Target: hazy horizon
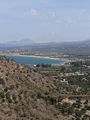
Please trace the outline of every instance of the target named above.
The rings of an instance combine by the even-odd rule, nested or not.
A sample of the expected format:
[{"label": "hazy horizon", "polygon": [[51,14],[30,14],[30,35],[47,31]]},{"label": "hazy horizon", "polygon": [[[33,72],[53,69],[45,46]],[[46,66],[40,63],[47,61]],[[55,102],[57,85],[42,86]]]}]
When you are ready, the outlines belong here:
[{"label": "hazy horizon", "polygon": [[16,0],[14,1],[10,0],[6,0],[4,1],[0,1],[0,43],[11,41],[17,41],[21,40],[25,38],[28,38],[34,41],[35,42],[43,43],[50,42],[54,42],[71,41],[75,41],[86,40],[90,38],[90,6],[90,0],[74,0],[76,1],[68,0],[23,0]]},{"label": "hazy horizon", "polygon": [[[3,41],[2,42],[0,41],[0,44],[3,45],[3,44],[7,44],[8,45],[10,43],[10,44],[14,44],[15,43],[15,44],[21,43],[22,44],[22,41],[23,41],[23,44],[27,43],[29,45],[31,44],[31,45],[34,45],[34,44],[49,44],[49,43],[71,43],[72,42],[73,43],[73,42],[87,42],[87,41],[90,41],[90,39],[86,39],[86,40],[73,40],[73,41],[70,40],[64,40],[62,41],[62,40],[61,41],[38,41],[38,42],[37,41],[34,41],[28,38],[25,38],[20,40],[15,40],[13,41],[13,40],[12,41]],[[28,41],[26,41],[28,39]],[[25,39],[26,39],[26,40]],[[31,43],[30,42],[31,42]]]}]

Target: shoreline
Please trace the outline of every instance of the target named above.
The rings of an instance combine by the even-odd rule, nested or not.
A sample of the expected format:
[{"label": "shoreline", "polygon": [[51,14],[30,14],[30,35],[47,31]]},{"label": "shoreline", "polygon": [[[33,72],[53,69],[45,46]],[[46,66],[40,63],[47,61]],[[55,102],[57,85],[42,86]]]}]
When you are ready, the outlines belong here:
[{"label": "shoreline", "polygon": [[14,54],[6,54],[6,56],[17,56],[28,57],[41,58],[50,59],[59,60],[63,59],[64,60],[66,59],[60,58],[56,58],[47,56],[46,58],[46,56],[42,56],[32,55],[26,55]]}]

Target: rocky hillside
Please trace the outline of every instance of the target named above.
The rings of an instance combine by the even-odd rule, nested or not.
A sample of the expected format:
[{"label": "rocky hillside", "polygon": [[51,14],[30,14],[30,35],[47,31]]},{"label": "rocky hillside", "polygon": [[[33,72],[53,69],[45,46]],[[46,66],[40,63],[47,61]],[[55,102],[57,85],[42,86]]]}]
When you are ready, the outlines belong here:
[{"label": "rocky hillside", "polygon": [[8,60],[6,57],[0,56],[0,120],[58,120],[69,119],[67,118],[69,117],[65,118],[61,115],[60,111],[58,111],[54,105],[55,99],[53,99],[59,95],[59,94],[54,84],[53,85],[53,80],[52,80],[48,77],[43,76],[36,71],[26,66],[19,64],[18,64],[14,61]]}]

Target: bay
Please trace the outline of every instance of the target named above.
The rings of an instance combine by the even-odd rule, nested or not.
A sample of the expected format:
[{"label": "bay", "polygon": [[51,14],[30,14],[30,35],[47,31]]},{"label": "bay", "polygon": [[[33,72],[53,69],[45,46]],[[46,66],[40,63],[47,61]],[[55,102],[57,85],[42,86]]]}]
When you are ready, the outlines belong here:
[{"label": "bay", "polygon": [[12,59],[19,63],[32,66],[34,65],[41,64],[53,64],[51,65],[64,64],[65,62],[65,60],[57,58],[41,57],[36,56],[32,56],[18,55],[12,55],[7,57],[10,59]]}]

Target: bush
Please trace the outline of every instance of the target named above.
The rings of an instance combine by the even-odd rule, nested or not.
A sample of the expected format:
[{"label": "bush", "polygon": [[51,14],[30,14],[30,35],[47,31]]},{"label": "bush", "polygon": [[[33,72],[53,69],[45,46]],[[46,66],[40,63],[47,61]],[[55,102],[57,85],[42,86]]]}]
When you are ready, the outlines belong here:
[{"label": "bush", "polygon": [[0,79],[0,84],[5,85],[5,81],[1,78]]},{"label": "bush", "polygon": [[71,105],[68,103],[63,103],[61,110],[61,111],[63,114],[67,113],[68,114],[69,113],[70,115],[71,111],[70,108],[71,110]]},{"label": "bush", "polygon": [[13,97],[14,102],[16,102],[16,95],[15,94],[11,97]]},{"label": "bush", "polygon": [[8,90],[7,86],[4,90],[6,93]]},{"label": "bush", "polygon": [[88,105],[87,110],[90,110],[90,106],[89,107]]},{"label": "bush", "polygon": [[41,93],[37,93],[37,99],[41,99],[42,98]]},{"label": "bush", "polygon": [[9,103],[13,102],[12,101],[10,96],[10,92],[7,92],[6,95],[6,97]]},{"label": "bush", "polygon": [[11,85],[10,88],[12,91],[14,89],[14,85]]},{"label": "bush", "polygon": [[0,92],[0,98],[5,98],[4,92]]},{"label": "bush", "polygon": [[50,97],[49,100],[52,105],[56,105],[57,102],[55,98]]},{"label": "bush", "polygon": [[76,119],[77,118],[82,116],[82,115],[80,110],[76,109],[75,112]]},{"label": "bush", "polygon": [[72,106],[68,108],[68,114],[72,115],[74,112],[74,107]]}]

